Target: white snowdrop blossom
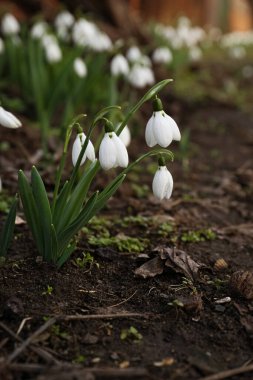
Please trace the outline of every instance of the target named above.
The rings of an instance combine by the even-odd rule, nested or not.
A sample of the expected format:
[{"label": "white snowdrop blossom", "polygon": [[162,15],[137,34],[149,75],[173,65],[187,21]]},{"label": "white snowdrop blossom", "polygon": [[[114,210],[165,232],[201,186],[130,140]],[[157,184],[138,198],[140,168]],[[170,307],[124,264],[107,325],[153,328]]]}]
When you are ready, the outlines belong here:
[{"label": "white snowdrop blossom", "polygon": [[111,74],[114,76],[118,76],[120,75],[127,76],[129,72],[129,67],[127,59],[121,54],[118,54],[114,56],[111,62],[110,68],[111,70]]},{"label": "white snowdrop blossom", "polygon": [[131,85],[137,88],[142,88],[148,85],[150,85],[154,84],[155,80],[153,71],[150,67],[146,67],[138,64],[134,64],[130,71],[129,76],[128,74],[128,79]]},{"label": "white snowdrop blossom", "polygon": [[152,116],[149,120],[146,126],[145,136],[146,142],[149,147],[153,147],[157,144],[164,148],[170,145],[173,140],[180,141],[181,135],[178,127],[176,123],[173,118],[172,118],[164,112],[161,101],[157,98],[154,102],[154,111]]},{"label": "white snowdrop blossom", "polygon": [[4,42],[2,38],[0,38],[0,54],[2,54],[4,52],[5,48]]},{"label": "white snowdrop blossom", "polygon": [[13,114],[7,111],[2,107],[0,105],[0,125],[2,125],[4,127],[15,129],[21,127],[22,124],[21,123]]},{"label": "white snowdrop blossom", "polygon": [[42,21],[41,21],[34,24],[31,29],[31,37],[34,39],[40,39],[44,36],[46,35],[48,28],[48,24],[46,22]]},{"label": "white snowdrop blossom", "polygon": [[81,78],[83,78],[87,76],[87,68],[85,62],[80,58],[76,58],[74,61],[73,65],[75,73]]},{"label": "white snowdrop blossom", "polygon": [[8,13],[3,16],[1,25],[2,33],[7,36],[14,35],[18,34],[20,30],[20,25],[17,19],[12,14]]},{"label": "white snowdrop blossom", "polygon": [[42,46],[46,49],[48,46],[49,45],[53,45],[58,44],[58,42],[56,36],[52,34],[44,34],[41,39]]},{"label": "white snowdrop blossom", "polygon": [[67,28],[71,28],[75,21],[74,17],[70,12],[65,10],[65,11],[60,12],[56,17],[55,20],[55,25],[56,29]]},{"label": "white snowdrop blossom", "polygon": [[97,26],[93,23],[83,18],[81,18],[74,24],[72,32],[72,36],[73,40],[76,45],[84,47],[88,47],[94,51],[108,51],[113,47],[112,42],[109,36],[99,30]]},{"label": "white snowdrop blossom", "polygon": [[171,63],[173,58],[172,53],[170,49],[166,47],[161,47],[156,49],[155,49],[153,53],[152,58],[154,62],[160,64],[160,63],[165,64]]},{"label": "white snowdrop blossom", "polygon": [[189,57],[190,61],[195,62],[199,61],[201,60],[203,55],[202,51],[198,46],[194,46],[189,49]]},{"label": "white snowdrop blossom", "polygon": [[139,61],[140,57],[141,59],[142,54],[140,50],[137,46],[133,46],[129,48],[126,54],[127,59],[131,62],[135,62]]},{"label": "white snowdrop blossom", "polygon": [[127,150],[124,144],[121,140],[112,129],[107,129],[105,126],[105,134],[101,142],[99,150],[99,159],[101,167],[105,170],[108,170],[115,167],[119,166],[124,168],[128,166],[129,159]]},{"label": "white snowdrop blossom", "polygon": [[[131,135],[129,127],[126,125],[123,129],[119,135],[119,137],[126,147],[128,147],[130,145],[131,139]],[[121,124],[118,124],[117,128],[117,130],[120,125]]]},{"label": "white snowdrop blossom", "polygon": [[[79,133],[76,138],[73,145],[72,152],[72,160],[73,166],[75,166],[77,162],[79,156],[83,145],[84,144],[86,139],[86,135],[83,133]],[[96,158],[95,155],[95,150],[93,145],[91,141],[89,140],[88,144],[82,159],[80,165],[83,165],[87,157],[90,161],[94,162]]]},{"label": "white snowdrop blossom", "polygon": [[60,61],[61,61],[62,57],[62,52],[58,44],[56,43],[50,43],[49,45],[45,46],[45,48],[46,58],[49,63],[56,63]]},{"label": "white snowdrop blossom", "polygon": [[155,174],[152,185],[152,189],[155,197],[156,197],[160,200],[164,199],[169,199],[171,196],[173,188],[173,179],[171,174],[167,168],[166,166],[159,166],[158,169]]}]

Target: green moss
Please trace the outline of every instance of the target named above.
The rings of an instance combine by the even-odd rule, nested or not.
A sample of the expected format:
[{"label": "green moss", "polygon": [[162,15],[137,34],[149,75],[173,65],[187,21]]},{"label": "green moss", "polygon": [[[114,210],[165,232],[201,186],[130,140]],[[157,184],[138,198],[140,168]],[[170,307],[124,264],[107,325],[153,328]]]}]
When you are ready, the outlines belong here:
[{"label": "green moss", "polygon": [[8,213],[10,207],[12,202],[13,202],[13,197],[10,197],[5,191],[1,191],[3,192],[0,192],[0,212]]},{"label": "green moss", "polygon": [[138,198],[146,198],[150,191],[149,187],[147,185],[143,185],[141,186],[137,184],[132,184],[131,186],[135,196]]},{"label": "green moss", "polygon": [[143,227],[148,227],[148,226],[150,223],[150,218],[142,216],[143,215],[138,215],[136,216],[131,216],[125,217],[120,221],[119,221],[121,226],[123,227],[127,227],[131,225],[137,225]]},{"label": "green moss", "polygon": [[121,340],[131,340],[136,343],[141,341],[143,338],[142,334],[140,333],[139,332],[134,326],[130,326],[129,329],[125,329],[121,330],[120,337]]},{"label": "green moss", "polygon": [[116,237],[97,237],[93,235],[88,238],[89,244],[96,246],[102,246],[106,247],[107,246],[111,246],[115,248],[120,252],[126,252],[139,253],[144,251],[147,247],[149,243],[148,239],[142,239],[134,238],[124,235],[119,235]]},{"label": "green moss", "polygon": [[210,229],[202,229],[200,230],[192,231],[188,231],[182,234],[181,237],[181,241],[189,243],[196,243],[206,241],[213,240],[216,238],[216,234]]}]

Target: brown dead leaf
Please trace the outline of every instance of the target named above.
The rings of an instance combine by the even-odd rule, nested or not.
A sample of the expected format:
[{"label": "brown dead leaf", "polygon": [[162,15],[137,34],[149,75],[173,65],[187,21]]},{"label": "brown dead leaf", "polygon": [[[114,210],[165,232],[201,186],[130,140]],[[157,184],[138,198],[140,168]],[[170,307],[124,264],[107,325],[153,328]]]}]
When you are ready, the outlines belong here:
[{"label": "brown dead leaf", "polygon": [[196,279],[198,276],[198,272],[200,267],[203,267],[203,264],[195,262],[186,252],[181,250],[168,248],[163,248],[161,254],[161,258],[165,258],[167,259],[165,263],[166,266],[169,267],[175,271],[184,274],[184,275],[192,280]]},{"label": "brown dead leaf", "polygon": [[163,273],[165,264],[163,260],[158,256],[148,261],[135,270],[135,274],[144,278],[151,277],[153,277],[159,274],[161,274]]},{"label": "brown dead leaf", "polygon": [[185,252],[181,250],[164,247],[157,247],[154,251],[158,252],[160,255],[152,259],[145,263],[135,270],[135,274],[144,278],[153,277],[157,275],[162,274],[165,268],[168,267],[172,269],[176,272],[181,273],[186,277],[192,280],[197,279],[199,269],[205,265],[196,262]]}]

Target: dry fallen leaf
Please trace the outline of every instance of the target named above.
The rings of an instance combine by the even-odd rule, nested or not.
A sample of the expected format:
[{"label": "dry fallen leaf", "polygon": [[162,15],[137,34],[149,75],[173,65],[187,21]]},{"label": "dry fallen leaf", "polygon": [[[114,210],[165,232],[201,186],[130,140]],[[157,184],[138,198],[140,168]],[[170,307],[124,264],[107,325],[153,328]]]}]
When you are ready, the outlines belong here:
[{"label": "dry fallen leaf", "polygon": [[152,364],[156,367],[160,367],[169,366],[173,364],[174,364],[175,360],[171,357],[167,357],[161,360],[162,361],[157,361]]},{"label": "dry fallen leaf", "polygon": [[153,277],[159,274],[162,274],[165,268],[168,267],[172,269],[176,272],[182,273],[184,276],[193,280],[197,278],[199,269],[204,266],[202,263],[197,263],[185,252],[181,250],[164,247],[157,247],[154,251],[158,252],[160,255],[152,259],[145,263],[135,270],[135,274],[144,278]]}]

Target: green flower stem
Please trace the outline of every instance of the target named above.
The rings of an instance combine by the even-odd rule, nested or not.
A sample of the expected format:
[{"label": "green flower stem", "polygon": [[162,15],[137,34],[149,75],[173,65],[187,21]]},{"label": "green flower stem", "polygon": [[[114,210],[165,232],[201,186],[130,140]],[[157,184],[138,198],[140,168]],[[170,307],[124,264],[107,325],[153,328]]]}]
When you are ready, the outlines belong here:
[{"label": "green flower stem", "polygon": [[73,128],[78,121],[83,117],[87,117],[86,116],[85,114],[81,114],[76,117],[68,127],[66,133],[64,145],[63,152],[59,166],[56,176],[54,192],[53,196],[52,207],[52,215],[54,212],[55,206],[58,194],[60,184],[63,170],[65,165],[68,148],[69,143]]},{"label": "green flower stem", "polygon": [[117,135],[119,135],[127,124],[129,119],[130,119],[135,112],[147,101],[151,99],[169,83],[174,80],[170,79],[166,79],[162,81],[153,86],[142,98],[129,112],[126,116],[124,120],[122,122],[117,132]]}]

